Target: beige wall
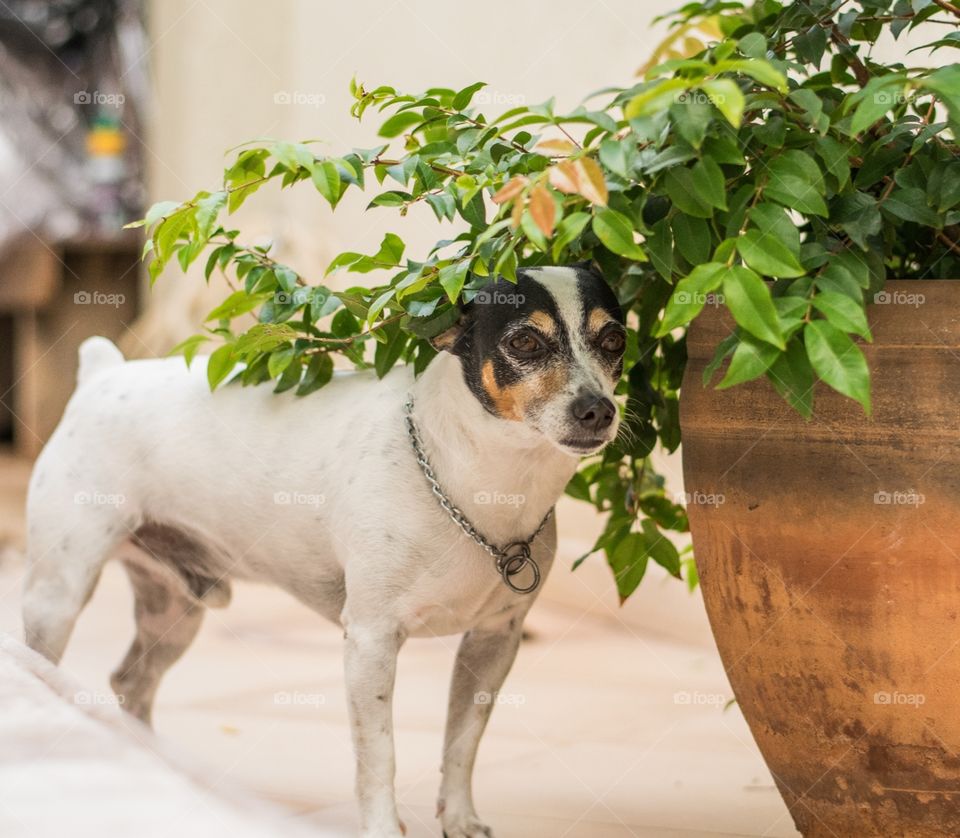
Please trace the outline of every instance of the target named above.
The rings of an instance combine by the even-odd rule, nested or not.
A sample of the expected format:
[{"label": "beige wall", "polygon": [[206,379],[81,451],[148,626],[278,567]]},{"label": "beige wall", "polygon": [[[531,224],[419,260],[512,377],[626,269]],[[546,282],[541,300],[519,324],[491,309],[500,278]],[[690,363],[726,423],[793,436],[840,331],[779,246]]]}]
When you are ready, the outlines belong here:
[{"label": "beige wall", "polygon": [[[556,93],[559,107],[574,107],[585,94],[609,84],[629,83],[636,68],[660,38],[648,22],[672,3],[605,0],[594,4],[496,1],[467,6],[434,0],[334,3],[282,0],[154,0],[150,4],[150,63],[156,94],[147,136],[151,200],[180,199],[220,183],[225,149],[252,138],[321,139],[332,152],[378,145],[374,114],[361,123],[350,116],[349,80],[354,74],[368,86],[386,83],[414,92],[436,84],[463,86],[483,79],[497,101],[537,103]],[[350,192],[334,214],[307,183],[280,197],[277,188],[264,189],[239,216],[246,238],[271,237],[281,258],[290,260],[305,276],[320,278],[329,259],[343,249],[374,251],[386,230],[394,230],[406,237],[412,255],[424,255],[431,244],[454,229],[450,224],[438,228],[430,208],[421,205],[404,220],[388,209],[363,212],[369,198]],[[139,344],[124,347],[131,351],[159,352],[190,332],[216,299],[216,290],[197,300],[201,282],[178,278],[175,269],[160,281],[154,297],[168,303],[138,328]],[[300,94],[319,104],[277,104],[276,93]]]}]

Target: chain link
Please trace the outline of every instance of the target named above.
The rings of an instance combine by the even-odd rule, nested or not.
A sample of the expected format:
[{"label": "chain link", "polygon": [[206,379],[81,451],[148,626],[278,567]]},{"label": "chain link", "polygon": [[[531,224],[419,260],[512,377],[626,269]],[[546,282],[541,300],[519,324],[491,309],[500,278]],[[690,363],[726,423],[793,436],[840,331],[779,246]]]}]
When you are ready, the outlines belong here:
[{"label": "chain link", "polygon": [[[553,507],[548,511],[532,535],[526,540],[516,541],[501,549],[491,544],[476,528],[467,517],[445,494],[424,451],[422,439],[418,428],[413,418],[414,399],[410,396],[405,404],[405,419],[412,447],[419,465],[437,500],[453,522],[472,540],[494,558],[496,568],[504,582],[514,592],[523,594],[530,593],[538,588],[541,578],[541,573],[538,565],[531,555],[531,545],[540,536],[554,511]],[[512,578],[529,566],[534,576],[528,587],[515,584]]]}]

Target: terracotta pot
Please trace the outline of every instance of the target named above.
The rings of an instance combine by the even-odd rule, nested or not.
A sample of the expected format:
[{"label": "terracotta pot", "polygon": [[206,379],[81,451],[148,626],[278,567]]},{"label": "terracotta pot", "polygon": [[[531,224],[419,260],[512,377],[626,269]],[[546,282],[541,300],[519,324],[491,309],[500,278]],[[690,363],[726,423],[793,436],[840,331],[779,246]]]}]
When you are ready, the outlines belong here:
[{"label": "terracotta pot", "polygon": [[762,380],[721,392],[701,386],[701,374],[717,343],[731,331],[731,321],[715,309],[707,310],[691,328],[681,407],[684,471],[694,548],[710,622],[737,700],[799,830],[806,836],[960,836],[960,281],[912,281],[887,283],[888,302],[868,309],[875,342],[864,347],[872,373],[874,416],[867,420],[858,405],[818,384],[813,419],[805,422]]}]

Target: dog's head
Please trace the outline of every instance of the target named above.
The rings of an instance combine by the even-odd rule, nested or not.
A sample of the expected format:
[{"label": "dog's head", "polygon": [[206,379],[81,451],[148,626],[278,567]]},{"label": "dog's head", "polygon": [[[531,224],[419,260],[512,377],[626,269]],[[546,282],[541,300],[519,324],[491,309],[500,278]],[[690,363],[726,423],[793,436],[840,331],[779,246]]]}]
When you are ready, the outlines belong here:
[{"label": "dog's head", "polygon": [[462,309],[460,322],[433,340],[434,346],[460,357],[466,384],[488,412],[504,419],[524,423],[570,454],[581,455],[597,451],[615,437],[620,418],[612,396],[622,371],[625,342],[624,317],[614,294],[598,270],[580,265],[572,267],[544,267],[519,271],[517,285],[503,279],[488,284]]}]

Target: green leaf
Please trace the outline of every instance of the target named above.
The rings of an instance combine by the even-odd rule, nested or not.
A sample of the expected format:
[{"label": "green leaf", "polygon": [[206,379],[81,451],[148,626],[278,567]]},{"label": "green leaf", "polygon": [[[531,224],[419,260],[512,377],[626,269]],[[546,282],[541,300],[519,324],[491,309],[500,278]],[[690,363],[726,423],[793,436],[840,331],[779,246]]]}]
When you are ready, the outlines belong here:
[{"label": "green leaf", "polygon": [[236,365],[233,346],[228,343],[216,349],[209,357],[207,365],[207,377],[209,386],[212,391],[226,378]]},{"label": "green leaf", "polygon": [[270,378],[275,378],[281,374],[293,360],[295,353],[293,345],[288,345],[277,349],[272,352],[268,361],[268,371]]},{"label": "green leaf", "polygon": [[822,197],[825,190],[822,174],[816,161],[810,156],[799,150],[791,150],[775,158],[768,168],[768,180],[764,189],[764,195],[788,207],[803,213],[826,217],[828,213],[827,207]]},{"label": "green leaf", "polygon": [[381,126],[378,132],[379,136],[386,138],[396,137],[407,129],[423,121],[423,117],[420,113],[412,111],[401,111],[388,118]]},{"label": "green leaf", "polygon": [[337,167],[333,162],[326,160],[314,165],[311,170],[311,178],[316,188],[332,207],[336,206],[340,196],[340,177]]},{"label": "green leaf", "polygon": [[754,379],[764,374],[781,354],[777,348],[766,342],[757,340],[748,334],[742,334],[725,375],[718,385],[716,389],[725,389]]},{"label": "green leaf", "polygon": [[674,215],[672,222],[672,228],[675,245],[685,260],[692,265],[697,265],[707,262],[710,258],[712,240],[708,223],[704,219],[693,217],[679,212]]},{"label": "green leaf", "polygon": [[859,95],[859,101],[850,124],[850,134],[857,135],[874,124],[896,105],[903,102],[904,80],[902,76],[897,75],[871,79]]},{"label": "green leaf", "polygon": [[740,255],[748,266],[762,275],[781,278],[802,277],[806,272],[789,248],[773,235],[764,233],[755,229],[749,229],[737,239],[737,249]]},{"label": "green leaf", "polygon": [[702,203],[720,209],[727,209],[725,178],[718,164],[709,157],[704,157],[692,168],[692,178],[698,197]]},{"label": "green leaf", "polygon": [[871,412],[870,391],[870,376],[866,361],[861,351],[846,334],[826,320],[815,320],[805,325],[804,336],[807,354],[813,369],[820,379],[839,392],[859,402],[868,416]]},{"label": "green leaf", "polygon": [[399,359],[410,335],[400,329],[399,324],[392,324],[386,329],[387,339],[385,343],[377,343],[374,363],[377,376],[382,379],[392,368]]},{"label": "green leaf", "polygon": [[694,217],[709,218],[714,214],[710,202],[702,198],[692,170],[684,167],[676,167],[669,169],[664,179],[664,186],[671,201],[679,210]]},{"label": "green leaf", "polygon": [[689,322],[701,311],[707,300],[707,295],[720,287],[727,269],[727,265],[720,263],[707,263],[695,267],[688,276],[679,281],[665,308],[663,317],[655,333],[655,337],[664,337],[674,329]]},{"label": "green leaf", "polygon": [[552,248],[552,256],[555,262],[559,262],[563,253],[581,234],[586,225],[591,219],[591,215],[586,212],[575,212],[563,218],[557,227]]},{"label": "green leaf", "polygon": [[467,107],[470,103],[475,93],[487,84],[483,82],[477,82],[462,89],[453,97],[451,105],[454,110],[461,110]]},{"label": "green leaf", "polygon": [[[324,352],[312,356],[296,391],[296,396],[305,396],[325,386],[332,378],[334,370],[333,360],[329,353]],[[295,369],[292,365],[286,369]]]},{"label": "green leaf", "polygon": [[863,305],[856,302],[847,295],[828,290],[822,290],[811,299],[814,307],[823,314],[832,325],[845,332],[853,332],[868,340],[872,339]]},{"label": "green leaf", "polygon": [[616,254],[635,261],[646,261],[646,256],[644,252],[634,240],[634,229],[629,219],[617,211],[607,208],[602,208],[597,211],[593,218],[592,227],[593,231],[608,250]]},{"label": "green leaf", "polygon": [[716,79],[703,82],[700,86],[707,94],[711,101],[734,128],[739,129],[745,106],[745,99],[738,85],[730,79]]},{"label": "green leaf", "polygon": [[813,392],[815,381],[814,373],[803,344],[795,338],[788,343],[786,353],[780,353],[768,371],[767,376],[779,394],[804,417],[809,418],[813,411]]},{"label": "green leaf", "polygon": [[629,532],[618,540],[612,548],[607,550],[608,563],[613,571],[621,604],[636,590],[645,573],[649,558],[649,554],[646,548],[647,540],[643,533]]},{"label": "green leaf", "polygon": [[785,346],[783,334],[769,288],[755,272],[746,267],[735,265],[727,268],[723,278],[723,291],[726,304],[738,325],[754,336],[783,350]]},{"label": "green leaf", "polygon": [[466,279],[469,267],[469,260],[465,259],[442,268],[439,273],[439,282],[451,303],[456,303],[461,292]]},{"label": "green leaf", "polygon": [[188,367],[189,367],[201,344],[210,340],[210,336],[199,334],[190,337],[175,346],[168,354],[170,356],[182,354]]},{"label": "green leaf", "polygon": [[927,196],[924,190],[914,187],[894,189],[886,200],[880,205],[883,210],[901,219],[936,228],[942,227],[942,219],[936,212],[927,205]]},{"label": "green leaf", "polygon": [[233,319],[253,310],[271,296],[270,294],[258,294],[252,295],[242,290],[233,293],[222,303],[213,309],[205,318],[205,322],[222,319]]}]

